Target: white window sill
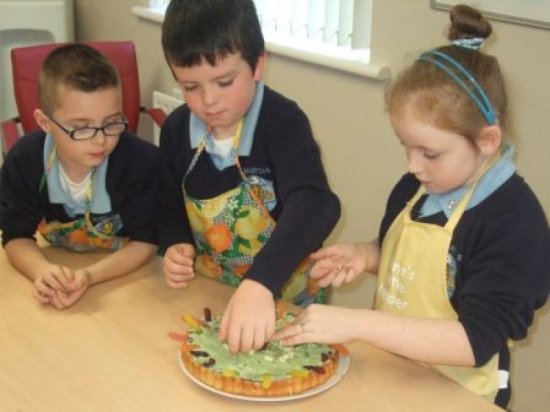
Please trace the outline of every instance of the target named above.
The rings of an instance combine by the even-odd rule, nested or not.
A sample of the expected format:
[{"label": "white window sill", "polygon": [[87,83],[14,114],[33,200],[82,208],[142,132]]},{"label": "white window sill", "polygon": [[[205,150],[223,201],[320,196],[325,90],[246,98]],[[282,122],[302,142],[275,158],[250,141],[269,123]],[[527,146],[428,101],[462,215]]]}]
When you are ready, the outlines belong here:
[{"label": "white window sill", "polygon": [[163,24],[162,23],[164,19],[164,11],[156,10],[148,7],[142,6],[134,6],[131,10],[133,14],[134,14],[141,18]]},{"label": "white window sill", "polygon": [[[267,51],[273,53],[314,64],[324,66],[377,80],[384,80],[390,78],[390,70],[388,66],[381,65],[370,62],[366,63],[349,59],[345,59],[326,54],[321,48],[318,52],[290,46],[286,42],[276,41],[270,39],[266,39],[266,47]],[[142,6],[134,6],[131,12],[141,18],[162,24],[165,12]]]}]

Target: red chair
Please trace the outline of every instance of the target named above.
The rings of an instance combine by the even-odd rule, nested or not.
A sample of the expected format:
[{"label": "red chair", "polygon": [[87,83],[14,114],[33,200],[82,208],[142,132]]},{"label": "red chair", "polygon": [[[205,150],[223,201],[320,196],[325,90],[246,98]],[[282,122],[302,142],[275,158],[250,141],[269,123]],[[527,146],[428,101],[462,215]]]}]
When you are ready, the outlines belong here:
[{"label": "red chair", "polygon": [[[12,147],[20,136],[17,124],[20,123],[24,134],[39,128],[34,119],[33,112],[38,106],[38,78],[40,69],[46,57],[51,51],[66,43],[52,43],[35,46],[17,48],[11,49],[11,56],[15,99],[19,116],[1,123],[4,137],[3,148],[6,153]],[[123,99],[123,111],[129,123],[129,130],[135,134],[137,130],[140,113],[147,113],[157,125],[161,126],[167,115],[159,108],[147,109],[140,105],[140,89],[136,55],[133,41],[115,41],[113,42],[83,42],[102,52],[116,67],[119,73],[121,80]]]}]

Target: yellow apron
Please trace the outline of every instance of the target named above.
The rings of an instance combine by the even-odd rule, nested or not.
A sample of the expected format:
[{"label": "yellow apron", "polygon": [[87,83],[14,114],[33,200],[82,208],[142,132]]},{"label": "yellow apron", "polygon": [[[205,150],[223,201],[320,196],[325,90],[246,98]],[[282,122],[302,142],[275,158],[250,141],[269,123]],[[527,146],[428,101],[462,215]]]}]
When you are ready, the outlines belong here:
[{"label": "yellow apron", "polygon": [[[185,181],[195,166],[206,145],[206,136],[202,139],[183,179],[182,186],[186,211],[193,234],[196,251],[195,265],[198,272],[217,279],[233,286],[238,286],[253,262],[255,255],[260,251],[271,236],[276,224],[266,208],[264,202],[274,200],[274,194],[263,190],[261,186],[249,180],[242,170],[238,156],[238,150],[243,124],[242,119],[233,140],[232,155],[243,179],[236,188],[212,198],[203,200],[193,198],[185,191]],[[281,291],[281,298],[300,306],[306,306],[312,303],[324,303],[326,299],[326,291],[318,286],[318,282],[308,277],[312,266],[310,260],[306,258],[296,269]]]},{"label": "yellow apron", "polygon": [[[88,186],[86,190],[85,203],[86,206],[84,215],[72,221],[62,223],[57,221],[53,221],[47,222],[44,218],[39,224],[37,228],[38,232],[50,243],[55,246],[61,246],[73,251],[81,252],[86,251],[102,250],[113,251],[119,250],[124,244],[124,239],[116,234],[123,228],[122,220],[118,214],[105,217],[96,222],[93,222],[90,210],[93,182],[95,174],[95,169],[94,169]],[[56,157],[56,148],[54,147],[48,158],[48,163],[40,184],[39,192],[43,191],[47,184],[46,175],[51,168]]]},{"label": "yellow apron", "polygon": [[[425,191],[422,186],[393,222],[383,241],[374,309],[401,316],[435,319],[457,320],[458,316],[449,299],[447,289],[447,259],[453,232],[468,204],[477,184],[477,180],[459,203],[445,226],[418,222],[411,219],[412,209]],[[463,386],[493,402],[499,387],[498,376],[498,354],[496,354],[482,367],[463,367],[443,365],[430,365],[435,369]]]}]

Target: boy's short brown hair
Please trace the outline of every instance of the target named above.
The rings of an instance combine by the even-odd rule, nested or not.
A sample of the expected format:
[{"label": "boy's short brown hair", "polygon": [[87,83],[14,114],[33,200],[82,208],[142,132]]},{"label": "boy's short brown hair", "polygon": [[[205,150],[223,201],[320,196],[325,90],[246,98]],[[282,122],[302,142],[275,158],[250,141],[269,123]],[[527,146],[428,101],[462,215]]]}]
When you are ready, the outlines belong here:
[{"label": "boy's short brown hair", "polygon": [[51,114],[59,106],[58,94],[59,86],[63,85],[84,92],[91,92],[113,87],[119,87],[120,83],[118,72],[114,66],[104,55],[94,48],[84,44],[75,43],[59,47],[52,51],[46,58],[40,72],[39,79],[39,101],[41,109],[46,113]]},{"label": "boy's short brown hair", "polygon": [[172,0],[166,11],[162,28],[162,45],[167,62],[171,65],[179,67],[190,67],[200,64],[204,58],[210,65],[215,65],[218,59],[233,53],[240,53],[254,73],[260,57],[264,52],[264,39],[253,0]]}]

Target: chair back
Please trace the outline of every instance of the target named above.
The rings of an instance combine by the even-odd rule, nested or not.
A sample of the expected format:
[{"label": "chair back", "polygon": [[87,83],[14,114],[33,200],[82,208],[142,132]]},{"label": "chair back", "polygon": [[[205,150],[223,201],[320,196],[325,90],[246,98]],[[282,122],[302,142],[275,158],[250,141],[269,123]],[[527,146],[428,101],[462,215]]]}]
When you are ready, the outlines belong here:
[{"label": "chair back", "polygon": [[[14,92],[16,104],[23,130],[26,134],[39,128],[34,119],[34,110],[39,107],[38,88],[39,73],[45,59],[50,52],[67,43],[50,43],[40,45],[12,49],[11,55],[14,85]],[[88,45],[95,48],[105,55],[118,70],[121,81],[123,101],[123,111],[129,123],[129,130],[135,133],[138,125],[140,110],[140,99],[139,80],[136,55],[133,41],[115,41],[113,42],[83,42]]]}]

